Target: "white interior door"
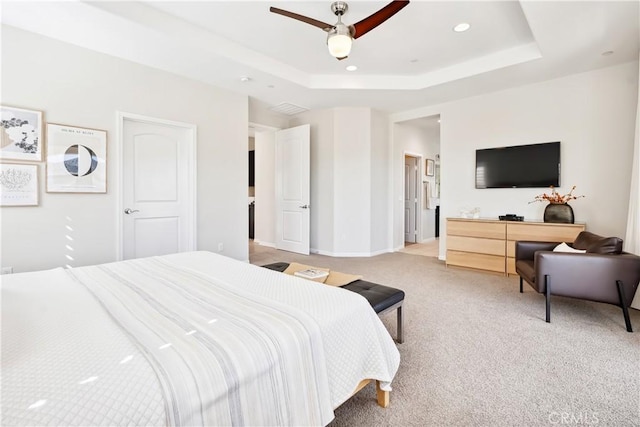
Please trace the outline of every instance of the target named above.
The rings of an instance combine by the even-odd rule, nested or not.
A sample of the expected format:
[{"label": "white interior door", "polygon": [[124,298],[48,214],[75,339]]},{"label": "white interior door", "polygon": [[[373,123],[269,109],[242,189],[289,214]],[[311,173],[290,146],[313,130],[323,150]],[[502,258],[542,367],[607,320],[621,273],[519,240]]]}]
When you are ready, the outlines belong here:
[{"label": "white interior door", "polygon": [[409,156],[405,156],[405,174],[404,215],[405,224],[404,228],[405,236],[405,242],[415,243],[417,235],[417,223],[418,225],[417,215],[419,211],[418,206],[418,196],[417,192],[418,188],[418,169],[417,158]]},{"label": "white interior door", "polygon": [[303,125],[293,128],[277,131],[275,137],[276,204],[276,248],[303,254],[309,254],[310,236],[310,125]]},{"label": "white interior door", "polygon": [[133,119],[125,117],[121,121],[122,131],[122,211],[122,259],[129,259],[195,250],[195,127],[190,125],[180,125],[169,122]]}]

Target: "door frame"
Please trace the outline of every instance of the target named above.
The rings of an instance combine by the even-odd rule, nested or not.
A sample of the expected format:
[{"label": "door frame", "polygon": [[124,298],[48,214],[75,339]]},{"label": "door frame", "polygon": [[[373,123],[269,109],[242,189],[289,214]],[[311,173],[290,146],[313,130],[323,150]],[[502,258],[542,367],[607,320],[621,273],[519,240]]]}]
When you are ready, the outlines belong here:
[{"label": "door frame", "polygon": [[[254,219],[256,226],[254,233],[253,244],[275,248],[275,230],[276,226],[275,213],[275,155],[271,158],[269,163],[265,164],[261,155],[265,147],[258,148],[258,144],[255,145],[256,157],[256,172],[269,168],[273,178],[271,185],[272,191],[269,195],[271,200],[267,201],[261,198],[264,194],[264,188],[260,183],[256,174],[255,193],[255,204]],[[249,136],[255,138],[258,133],[271,133],[274,139],[273,148],[275,153],[275,132],[284,129],[251,121],[249,123]],[[268,203],[274,206],[270,216],[265,213],[264,206]],[[269,231],[263,233],[264,230],[258,224],[262,225],[266,223],[269,223]],[[259,239],[267,235],[273,238],[269,241]],[[265,217],[272,220],[271,222],[265,221]],[[257,187],[261,187],[260,191]]]},{"label": "door frame", "polygon": [[[423,154],[407,151],[403,151],[402,162],[402,171],[404,168],[405,156],[416,158],[417,162],[417,167],[418,173],[416,185],[417,202],[416,211],[417,211],[416,236],[416,243],[422,243],[423,238],[422,235],[422,217],[423,195],[423,189],[424,185],[422,180],[424,171],[423,166]],[[406,246],[404,238],[405,234],[404,217],[404,205],[402,211],[403,212],[402,225],[402,248]],[[406,184],[403,173],[402,186],[402,196],[404,199]]]},{"label": "door frame", "polygon": [[196,195],[197,181],[197,126],[189,123],[174,121],[121,111],[116,111],[116,147],[117,169],[116,221],[117,235],[116,260],[123,261],[124,247],[124,223],[123,219],[124,199],[124,122],[128,120],[176,127],[186,130],[188,134],[187,146],[189,167],[188,169],[186,203],[188,224],[187,222],[188,246],[189,250],[196,250],[197,244],[196,226],[197,222],[197,199]]}]

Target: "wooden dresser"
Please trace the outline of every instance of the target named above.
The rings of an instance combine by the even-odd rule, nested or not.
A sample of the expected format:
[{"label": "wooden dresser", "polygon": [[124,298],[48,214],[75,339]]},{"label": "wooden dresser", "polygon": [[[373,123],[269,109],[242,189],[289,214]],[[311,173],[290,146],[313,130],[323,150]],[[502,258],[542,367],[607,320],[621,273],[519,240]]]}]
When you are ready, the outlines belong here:
[{"label": "wooden dresser", "polygon": [[446,266],[451,265],[506,274],[515,274],[515,241],[520,240],[572,242],[580,231],[585,230],[585,224],[565,224],[523,221],[505,221],[486,219],[447,218],[447,239]]}]

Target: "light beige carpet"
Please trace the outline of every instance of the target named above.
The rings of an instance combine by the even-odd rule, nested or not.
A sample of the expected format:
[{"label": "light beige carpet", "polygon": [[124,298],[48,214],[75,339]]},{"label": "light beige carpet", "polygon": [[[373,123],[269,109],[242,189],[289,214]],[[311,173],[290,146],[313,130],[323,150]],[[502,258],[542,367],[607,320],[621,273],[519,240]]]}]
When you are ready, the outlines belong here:
[{"label": "light beige carpet", "polygon": [[[333,258],[316,255],[304,256],[254,245],[250,252],[251,263],[261,265],[278,261],[306,263],[364,276],[365,280],[403,289],[405,293],[405,343],[398,345],[401,356],[401,364],[393,384],[390,407],[383,409],[376,405],[374,386],[370,385],[336,410],[332,426],[517,426],[567,425],[640,426],[640,332],[626,333],[621,310],[614,306],[558,297],[552,297],[550,325],[545,322],[544,297],[525,285],[525,294],[518,292],[518,279],[445,267],[443,263],[433,258],[397,253],[368,258]],[[395,337],[395,313],[388,313],[381,320]],[[636,331],[640,331],[640,312],[631,309],[631,321]]]}]

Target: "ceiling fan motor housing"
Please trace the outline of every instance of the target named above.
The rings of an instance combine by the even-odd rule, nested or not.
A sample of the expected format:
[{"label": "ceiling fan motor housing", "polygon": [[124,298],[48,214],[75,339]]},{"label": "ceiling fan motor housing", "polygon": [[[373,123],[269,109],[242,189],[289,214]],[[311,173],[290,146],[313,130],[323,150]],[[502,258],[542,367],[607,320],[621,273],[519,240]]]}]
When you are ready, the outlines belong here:
[{"label": "ceiling fan motor housing", "polygon": [[333,3],[332,2],[331,9],[332,11],[335,15],[340,16],[344,15],[348,10],[348,5],[346,2],[342,1],[337,1]]}]

